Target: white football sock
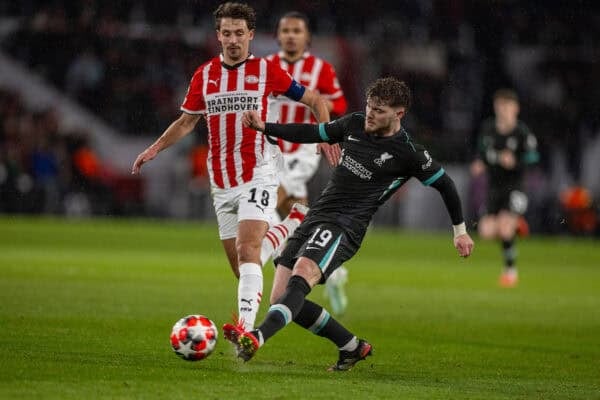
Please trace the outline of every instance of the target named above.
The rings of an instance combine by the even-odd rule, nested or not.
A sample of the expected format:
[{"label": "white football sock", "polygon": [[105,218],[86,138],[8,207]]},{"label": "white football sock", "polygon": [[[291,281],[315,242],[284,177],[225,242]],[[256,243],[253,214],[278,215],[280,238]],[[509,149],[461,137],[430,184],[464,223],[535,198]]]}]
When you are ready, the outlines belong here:
[{"label": "white football sock", "polygon": [[346,351],[354,351],[358,346],[359,342],[357,337],[355,335],[349,342],[339,349],[339,350]]},{"label": "white football sock", "polygon": [[260,257],[261,263],[264,266],[274,254],[276,252],[280,250],[284,244],[286,240],[295,230],[300,224],[300,220],[287,217],[282,222],[272,226],[271,226],[263,239],[262,244]]},{"label": "white football sock", "polygon": [[259,347],[263,345],[264,343],[263,335],[261,331],[260,330],[256,330],[257,334],[257,338],[259,342]]},{"label": "white football sock", "polygon": [[238,301],[239,319],[244,322],[244,328],[248,331],[253,329],[262,296],[263,284],[263,280],[262,269],[260,265],[253,263],[244,263],[239,266],[240,276],[238,286]]}]

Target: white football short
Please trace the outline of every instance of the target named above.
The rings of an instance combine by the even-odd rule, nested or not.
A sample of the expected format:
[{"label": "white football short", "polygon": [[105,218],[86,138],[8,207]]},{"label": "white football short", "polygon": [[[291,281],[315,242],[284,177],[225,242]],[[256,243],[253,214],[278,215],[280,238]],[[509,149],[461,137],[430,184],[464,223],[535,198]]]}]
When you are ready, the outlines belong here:
[{"label": "white football short", "polygon": [[283,161],[284,167],[280,173],[280,177],[281,185],[289,196],[300,198],[305,198],[308,196],[307,185],[308,181],[314,176],[318,169],[321,155],[316,154],[316,144],[302,144],[298,150],[292,153],[283,153]]},{"label": "white football short", "polygon": [[220,240],[235,238],[237,235],[238,225],[241,220],[262,220],[270,225],[276,209],[277,199],[277,191],[279,180],[275,173],[269,174],[257,177],[250,181],[232,188],[227,188],[223,189],[214,187],[211,190],[215,211],[217,218]]}]

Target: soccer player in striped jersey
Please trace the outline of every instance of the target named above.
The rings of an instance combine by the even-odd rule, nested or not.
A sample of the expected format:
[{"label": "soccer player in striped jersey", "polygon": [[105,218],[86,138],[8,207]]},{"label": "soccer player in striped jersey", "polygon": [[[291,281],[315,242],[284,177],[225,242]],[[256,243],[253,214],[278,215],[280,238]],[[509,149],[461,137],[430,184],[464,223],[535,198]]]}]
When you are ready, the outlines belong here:
[{"label": "soccer player in striped jersey", "polygon": [[339,265],[353,257],[361,245],[372,217],[380,206],[411,178],[417,178],[423,185],[433,187],[440,193],[453,225],[453,244],[461,257],[469,257],[473,248],[473,242],[466,230],[460,198],[453,182],[440,164],[435,161],[423,147],[413,142],[407,131],[400,124],[410,105],[410,92],[405,83],[393,78],[382,78],[374,82],[367,90],[365,113],[351,113],[329,123],[311,124],[266,124],[254,110],[244,113],[244,124],[270,135],[296,142],[315,142],[344,143],[342,158],[326,187],[300,226],[290,238],[281,256],[275,260],[277,264],[271,298],[272,305],[263,322],[252,332],[239,332],[238,348],[241,359],[250,360],[265,342],[292,321],[333,342],[339,349],[339,360],[329,369],[336,371],[347,370],[372,353],[372,346],[366,340],[360,339],[334,319],[325,309],[306,298],[315,285],[323,283]]},{"label": "soccer player in striped jersey", "polygon": [[[268,229],[276,207],[280,153],[276,145],[271,144],[263,135],[242,125],[242,112],[252,110],[266,118],[268,97],[283,95],[308,106],[320,122],[329,121],[329,113],[326,104],[316,92],[303,86],[277,65],[263,58],[254,57],[249,50],[255,31],[255,11],[246,4],[227,2],[219,6],[214,13],[217,38],[222,47],[222,53],[201,65],[194,74],[181,107],[182,115],[170,125],[158,139],[138,156],[132,167],[132,173],[139,173],[141,166],[192,131],[201,118],[205,119],[208,127],[209,152],[207,162],[214,205],[219,227],[219,235],[233,272],[239,278],[238,291],[239,322],[249,330],[253,327],[262,294],[263,281],[262,268],[277,245],[283,242],[289,233],[303,218],[303,212],[295,209],[284,223]],[[334,148],[322,148],[329,162],[336,162],[340,155]]]},{"label": "soccer player in striped jersey", "polygon": [[[311,38],[308,18],[303,12],[291,11],[283,15],[277,23],[276,36],[280,51],[265,58],[278,64],[298,82],[309,88],[317,91],[325,100],[329,111],[333,117],[343,115],[347,108],[347,102],[339,83],[334,67],[328,62],[308,52]],[[283,154],[284,165],[280,175],[280,185],[278,191],[278,211],[281,216],[287,215],[294,203],[308,204],[307,182],[314,176],[319,166],[320,156],[316,143],[294,143],[278,138],[278,144]],[[267,118],[267,122],[294,123],[317,123],[315,117],[306,105],[281,97],[270,97]],[[348,273],[344,266],[340,266],[326,282],[326,293],[334,314],[339,315],[343,314],[347,306],[347,299],[344,288]]]}]

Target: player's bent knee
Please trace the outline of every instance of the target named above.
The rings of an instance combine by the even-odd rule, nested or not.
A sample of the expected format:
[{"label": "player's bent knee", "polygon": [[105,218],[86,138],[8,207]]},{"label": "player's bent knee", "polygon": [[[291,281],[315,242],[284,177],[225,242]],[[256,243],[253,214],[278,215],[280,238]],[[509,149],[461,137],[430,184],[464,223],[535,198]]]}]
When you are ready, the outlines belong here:
[{"label": "player's bent knee", "polygon": [[294,275],[298,275],[302,277],[313,287],[320,281],[322,276],[322,272],[314,261],[308,258],[304,257],[300,257],[300,258],[294,267],[293,272]]},{"label": "player's bent knee", "polygon": [[496,237],[497,231],[495,222],[491,220],[487,219],[488,220],[483,220],[479,223],[478,228],[478,232],[480,236],[484,239],[493,239]]},{"label": "player's bent knee", "polygon": [[499,230],[498,235],[502,240],[510,240],[515,237],[516,231],[516,226],[506,225],[505,226],[501,226]]}]

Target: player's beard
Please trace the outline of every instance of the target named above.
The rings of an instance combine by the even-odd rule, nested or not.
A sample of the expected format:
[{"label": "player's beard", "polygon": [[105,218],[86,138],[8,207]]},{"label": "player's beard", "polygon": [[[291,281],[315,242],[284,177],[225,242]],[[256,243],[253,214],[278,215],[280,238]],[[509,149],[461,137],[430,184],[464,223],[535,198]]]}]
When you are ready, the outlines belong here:
[{"label": "player's beard", "polygon": [[242,55],[242,48],[238,46],[234,47],[231,47],[226,49],[228,57],[233,61],[241,61],[243,56]]},{"label": "player's beard", "polygon": [[389,122],[385,125],[378,125],[374,123],[370,128],[369,125],[365,124],[365,132],[376,136],[383,136],[389,133],[392,128],[392,121],[387,121]]},{"label": "player's beard", "polygon": [[365,129],[366,133],[372,134],[376,134],[382,130],[382,127],[377,125],[373,120],[373,123],[369,124],[367,121],[365,124]]}]

